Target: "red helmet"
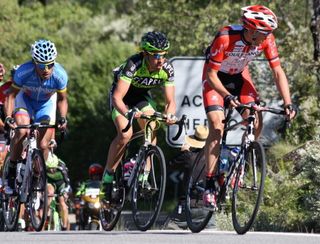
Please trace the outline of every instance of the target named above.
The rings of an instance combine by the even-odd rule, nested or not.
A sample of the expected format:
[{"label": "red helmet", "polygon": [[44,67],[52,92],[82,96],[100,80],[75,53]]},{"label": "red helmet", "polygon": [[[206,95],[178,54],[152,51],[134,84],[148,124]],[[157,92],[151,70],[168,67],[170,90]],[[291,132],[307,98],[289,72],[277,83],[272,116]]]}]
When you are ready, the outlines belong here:
[{"label": "red helmet", "polygon": [[88,171],[89,175],[89,177],[93,176],[94,175],[101,175],[102,177],[104,169],[103,168],[100,164],[94,163],[95,164],[91,164]]},{"label": "red helmet", "polygon": [[244,27],[244,28],[248,29],[255,30],[262,32],[271,32],[274,30],[278,27],[277,18],[275,14],[268,8],[264,6],[260,5],[254,5],[250,6],[244,7],[241,9],[243,10],[242,19]]}]

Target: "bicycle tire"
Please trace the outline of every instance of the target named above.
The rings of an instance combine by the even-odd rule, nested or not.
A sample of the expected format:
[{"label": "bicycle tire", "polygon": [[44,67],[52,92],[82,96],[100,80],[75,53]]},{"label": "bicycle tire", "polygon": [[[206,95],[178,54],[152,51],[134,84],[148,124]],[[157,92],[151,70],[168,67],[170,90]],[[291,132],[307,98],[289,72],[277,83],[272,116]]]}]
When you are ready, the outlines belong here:
[{"label": "bicycle tire", "polygon": [[212,216],[213,212],[205,209],[203,203],[202,196],[205,190],[205,166],[206,168],[204,157],[204,148],[198,154],[194,162],[187,182],[186,191],[185,213],[186,215],[187,224],[189,228],[193,233],[197,233],[201,231],[206,227]]},{"label": "bicycle tire", "polygon": [[30,177],[30,187],[29,194],[27,199],[27,203],[32,226],[37,231],[41,231],[43,227],[47,217],[47,207],[48,209],[47,203],[48,199],[47,186],[47,182],[46,167],[42,152],[38,148],[32,151],[31,159],[32,161],[32,169]]},{"label": "bicycle tire", "polygon": [[103,199],[100,199],[100,204],[99,215],[101,226],[105,231],[112,231],[116,225],[120,217],[122,210],[124,206],[126,191],[124,184],[123,184],[121,175],[120,167],[118,167],[115,176],[115,180],[113,183],[113,188],[112,199],[110,204],[106,204]]},{"label": "bicycle tire", "polygon": [[[237,169],[236,176],[233,186],[231,180],[231,187],[233,187],[232,202],[232,220],[234,228],[238,234],[245,234],[251,228],[253,224],[259,209],[260,204],[263,196],[264,184],[266,172],[266,166],[265,155],[263,147],[261,143],[254,141],[250,145],[244,152],[243,164],[240,164]],[[256,169],[256,177],[253,176],[254,169]],[[253,183],[255,178],[257,183]]]},{"label": "bicycle tire", "polygon": [[[2,211],[4,223],[7,231],[15,231],[17,230],[19,214],[20,212],[20,200],[18,195],[8,195],[3,192],[2,193]],[[4,162],[2,178],[2,182],[3,182],[7,179],[9,163],[10,163],[10,158],[9,153],[8,153]]]},{"label": "bicycle tire", "polygon": [[[154,223],[157,219],[162,206],[163,201],[165,192],[166,182],[166,167],[165,158],[163,153],[161,149],[157,146],[149,145],[146,150],[143,158],[144,162],[138,162],[138,169],[135,173],[134,178],[132,194],[132,209],[133,219],[136,226],[140,231],[145,231],[151,228]],[[149,174],[145,169],[150,166]],[[150,161],[150,165],[147,164],[148,158]]]}]

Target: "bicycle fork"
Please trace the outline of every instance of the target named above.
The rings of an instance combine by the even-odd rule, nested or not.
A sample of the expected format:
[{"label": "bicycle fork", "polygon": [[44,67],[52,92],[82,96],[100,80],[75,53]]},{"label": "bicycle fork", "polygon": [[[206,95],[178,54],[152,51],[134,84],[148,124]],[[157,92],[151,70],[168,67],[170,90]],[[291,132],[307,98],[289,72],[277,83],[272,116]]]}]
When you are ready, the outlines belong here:
[{"label": "bicycle fork", "polygon": [[20,201],[24,203],[27,199],[30,187],[31,182],[30,181],[30,177],[32,173],[32,156],[33,148],[37,147],[36,146],[36,139],[32,137],[29,142],[28,139],[25,144],[24,142],[24,150],[27,150],[27,154],[25,170],[22,183],[19,191],[20,193]]}]

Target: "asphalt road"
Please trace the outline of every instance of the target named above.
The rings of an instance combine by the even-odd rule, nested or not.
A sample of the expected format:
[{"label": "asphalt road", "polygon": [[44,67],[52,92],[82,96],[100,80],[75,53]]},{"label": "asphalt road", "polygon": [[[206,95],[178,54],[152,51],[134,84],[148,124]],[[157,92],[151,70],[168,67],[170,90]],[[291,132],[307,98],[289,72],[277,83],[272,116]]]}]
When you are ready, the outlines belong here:
[{"label": "asphalt road", "polygon": [[269,232],[250,232],[244,235],[238,235],[234,232],[210,231],[203,231],[197,234],[194,234],[189,231],[182,231],[160,230],[158,231],[149,231],[145,232],[133,231],[114,231],[110,232],[98,231],[79,231],[57,232],[0,232],[0,244],[35,244],[39,243],[52,244],[64,244],[68,243],[81,244],[98,244],[102,243],[107,244],[120,244],[124,243],[137,244],[170,244],[177,244],[181,243],[186,244],[199,244],[203,243],[208,244],[278,244],[320,244],[320,234],[281,233]]}]

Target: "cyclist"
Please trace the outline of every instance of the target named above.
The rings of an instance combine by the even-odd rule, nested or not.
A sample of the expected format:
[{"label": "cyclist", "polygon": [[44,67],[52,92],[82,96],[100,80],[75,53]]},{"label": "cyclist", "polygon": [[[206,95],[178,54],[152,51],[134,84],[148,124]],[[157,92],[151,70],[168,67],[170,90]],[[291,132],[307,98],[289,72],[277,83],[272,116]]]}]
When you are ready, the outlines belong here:
[{"label": "cyclist", "polygon": [[[8,104],[6,108],[6,117],[5,121],[9,126],[13,128],[17,125],[29,124],[31,121],[54,124],[56,119],[56,106],[60,112],[59,125],[59,129],[66,129],[66,117],[68,108],[67,95],[67,87],[68,77],[66,72],[62,66],[55,61],[57,55],[57,51],[54,43],[48,40],[37,40],[31,47],[31,52],[32,60],[21,65],[16,71],[13,78],[13,83],[11,88],[11,92],[8,97]],[[15,187],[16,166],[18,161],[23,161],[21,156],[22,152],[22,140],[26,137],[28,130],[17,130],[11,142],[10,162],[8,176],[8,184],[6,187],[6,193],[11,195]],[[53,129],[41,129],[38,137],[41,150],[43,151],[45,160],[47,159],[49,150],[48,145],[54,131]],[[15,102],[15,108],[13,113],[13,99]]]},{"label": "cyclist", "polygon": [[[4,107],[5,101],[8,94],[8,91],[11,85],[11,83],[9,82],[4,82],[0,87],[0,177],[1,175],[1,171],[3,163],[7,153],[6,141],[5,137],[4,120],[5,120]],[[2,82],[4,78],[4,76],[6,72],[3,64],[1,62],[0,64],[0,82]],[[0,180],[0,186],[1,184],[1,178]]]},{"label": "cyclist", "polygon": [[[169,41],[164,33],[153,31],[145,33],[142,37],[140,44],[141,52],[128,58],[126,62],[114,70],[114,82],[110,94],[110,101],[112,112],[112,118],[117,130],[117,135],[112,142],[109,148],[107,162],[103,179],[103,188],[105,195],[105,200],[107,203],[110,201],[111,195],[113,176],[124,152],[125,147],[132,135],[132,131],[131,127],[126,133],[122,132],[128,122],[127,117],[132,107],[137,107],[140,111],[135,115],[138,119],[142,113],[147,114],[152,114],[155,110],[155,104],[152,99],[149,90],[153,88],[163,87],[166,104],[164,113],[168,115],[167,123],[170,124],[175,121],[175,112],[176,106],[174,96],[175,87],[174,86],[174,71],[173,67],[165,57],[169,49],[170,45]],[[145,123],[145,121],[137,121],[142,129]],[[156,143],[155,136],[152,143]]]},{"label": "cyclist", "polygon": [[[203,95],[205,110],[207,115],[209,127],[209,135],[207,139],[205,148],[206,164],[206,191],[203,198],[206,207],[214,209],[216,205],[215,185],[217,166],[217,161],[220,149],[220,142],[223,131],[224,107],[237,107],[240,103],[255,103],[259,102],[258,94],[251,80],[248,69],[248,63],[263,52],[267,59],[275,77],[277,88],[283,100],[287,115],[289,119],[295,118],[295,107],[292,105],[288,83],[286,76],[281,66],[273,32],[278,26],[277,17],[270,9],[261,5],[254,5],[242,8],[242,25],[230,25],[222,28],[217,34],[206,52],[206,60],[203,71]],[[258,122],[255,126],[257,138],[262,130],[262,118],[260,113]],[[248,115],[248,111],[239,111],[244,118]]]},{"label": "cyclist", "polygon": [[[89,166],[88,172],[89,178],[87,181],[81,183],[77,190],[76,194],[75,195],[75,210],[76,224],[79,228],[80,229],[85,227],[83,222],[85,221],[84,215],[85,216],[90,216],[92,220],[93,219],[99,219],[99,217],[93,215],[97,212],[88,211],[86,207],[86,205],[81,198],[86,194],[86,190],[92,188],[96,189],[97,186],[99,191],[99,186],[103,175],[104,169],[101,164],[95,163],[94,163]],[[80,210],[82,207],[82,211]],[[83,202],[82,204],[79,203]],[[82,214],[83,216],[80,215]]]},{"label": "cyclist", "polygon": [[80,197],[85,193],[85,190],[88,184],[90,184],[90,182],[97,181],[101,181],[103,174],[104,169],[103,168],[100,164],[94,163],[90,165],[88,170],[89,180],[86,181],[80,184],[79,188],[78,188],[76,193],[75,196],[79,198]]},{"label": "cyclist", "polygon": [[59,207],[61,219],[61,230],[69,230],[70,226],[68,216],[69,212],[67,204],[67,201],[71,192],[70,180],[68,174],[68,169],[66,166],[66,164],[53,153],[49,153],[48,160],[47,158],[46,164],[48,184],[47,183],[48,195],[48,211],[53,197],[56,193],[59,204]]}]

